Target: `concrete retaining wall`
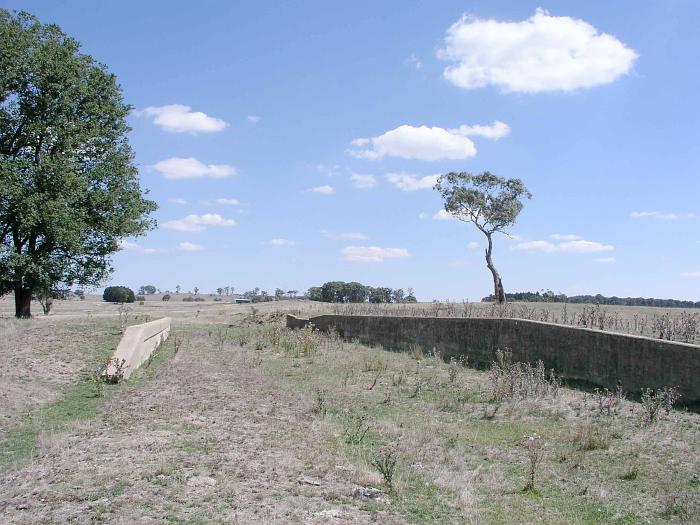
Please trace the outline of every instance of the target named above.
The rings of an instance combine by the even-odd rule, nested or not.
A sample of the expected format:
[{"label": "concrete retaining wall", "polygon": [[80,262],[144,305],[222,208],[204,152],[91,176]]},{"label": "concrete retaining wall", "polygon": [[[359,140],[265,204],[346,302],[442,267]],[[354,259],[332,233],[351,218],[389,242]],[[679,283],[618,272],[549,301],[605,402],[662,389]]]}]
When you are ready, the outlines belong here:
[{"label": "concrete retaining wall", "polygon": [[306,320],[288,317],[288,327],[298,327],[310,322],[321,330],[335,329],[346,339],[356,339],[365,344],[379,344],[388,349],[406,350],[411,344],[418,344],[427,352],[436,347],[447,360],[452,356],[467,355],[471,366],[484,367],[491,363],[498,348],[512,350],[514,360],[533,363],[541,359],[548,369],[553,368],[566,379],[614,389],[620,380],[625,390],[632,393],[639,393],[642,389],[677,386],[683,396],[681,402],[690,405],[700,404],[700,346],[672,342],[649,338],[526,320],[509,319],[398,317],[323,315]]},{"label": "concrete retaining wall", "polygon": [[168,317],[137,325],[127,327],[107,369],[107,377],[114,377],[116,373],[116,368],[114,364],[114,359],[118,362],[125,360],[125,367],[122,379],[126,379],[149,358],[152,353],[169,335],[171,323],[171,319]]}]

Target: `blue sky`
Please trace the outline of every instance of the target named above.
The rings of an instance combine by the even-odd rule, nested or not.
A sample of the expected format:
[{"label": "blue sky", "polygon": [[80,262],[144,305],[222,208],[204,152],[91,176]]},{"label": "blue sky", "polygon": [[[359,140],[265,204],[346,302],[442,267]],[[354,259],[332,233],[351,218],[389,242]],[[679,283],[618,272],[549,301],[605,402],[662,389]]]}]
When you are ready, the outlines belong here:
[{"label": "blue sky", "polygon": [[115,260],[114,284],[209,290],[228,285],[239,291],[260,287],[304,290],[329,280],[355,280],[375,286],[413,287],[419,300],[479,298],[493,291],[484,260],[482,235],[469,224],[433,218],[441,208],[440,196],[430,188],[432,176],[450,171],[490,172],[523,179],[533,195],[512,231],[513,238],[497,238],[494,257],[508,292],[549,288],[559,292],[700,299],[700,70],[698,65],[700,4],[693,0],[641,2],[409,1],[381,2],[33,2],[5,1],[5,8],[29,10],[44,22],[55,22],[119,77],[126,101],[134,106],[131,139],[143,184],[158,203],[159,230],[127,242]]}]

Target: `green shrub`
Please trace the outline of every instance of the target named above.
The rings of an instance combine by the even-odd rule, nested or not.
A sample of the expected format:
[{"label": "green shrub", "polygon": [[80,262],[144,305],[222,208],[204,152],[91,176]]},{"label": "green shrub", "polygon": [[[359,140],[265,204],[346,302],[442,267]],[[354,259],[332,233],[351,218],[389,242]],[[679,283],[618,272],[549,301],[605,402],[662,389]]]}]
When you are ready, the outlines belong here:
[{"label": "green shrub", "polygon": [[169,301],[171,298],[170,294],[165,294],[164,296],[163,294],[162,301]]},{"label": "green shrub", "polygon": [[135,295],[133,291],[127,287],[121,286],[111,286],[106,288],[103,293],[103,300],[108,302],[121,303],[133,303],[135,300]]}]

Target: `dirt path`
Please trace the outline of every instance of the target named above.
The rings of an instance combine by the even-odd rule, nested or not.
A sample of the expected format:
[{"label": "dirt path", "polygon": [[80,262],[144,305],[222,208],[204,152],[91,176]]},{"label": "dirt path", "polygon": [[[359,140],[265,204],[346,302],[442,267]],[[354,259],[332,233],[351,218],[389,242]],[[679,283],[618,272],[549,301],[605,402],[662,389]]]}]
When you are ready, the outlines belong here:
[{"label": "dirt path", "polygon": [[153,379],[124,389],[109,400],[99,418],[41,439],[40,455],[32,463],[0,475],[0,521],[6,523],[161,523],[165,522],[210,523],[403,523],[399,517],[373,511],[367,501],[353,497],[357,486],[347,480],[346,470],[327,444],[330,430],[310,415],[309,406],[293,393],[284,391],[256,370],[242,364],[239,349],[232,347],[218,353],[202,328],[176,356],[158,368]]}]

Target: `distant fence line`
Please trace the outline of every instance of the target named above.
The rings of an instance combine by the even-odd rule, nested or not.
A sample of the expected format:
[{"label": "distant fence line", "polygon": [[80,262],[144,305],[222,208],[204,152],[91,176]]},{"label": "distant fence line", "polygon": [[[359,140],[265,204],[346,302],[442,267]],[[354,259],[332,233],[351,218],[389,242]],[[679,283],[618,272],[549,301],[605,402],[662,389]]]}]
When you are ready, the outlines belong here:
[{"label": "distant fence line", "polygon": [[508,318],[457,318],[345,315],[321,315],[307,319],[287,316],[288,328],[301,328],[310,323],[323,332],[334,328],[344,339],[357,340],[364,344],[381,345],[388,349],[403,350],[417,344],[427,351],[437,348],[445,359],[466,355],[471,366],[486,367],[494,360],[496,350],[507,348],[512,351],[514,360],[533,363],[541,359],[547,369],[552,368],[566,379],[613,389],[621,383],[626,392],[637,394],[646,388],[677,387],[682,395],[682,403],[690,405],[700,404],[700,346],[629,335],[541,322]]}]

